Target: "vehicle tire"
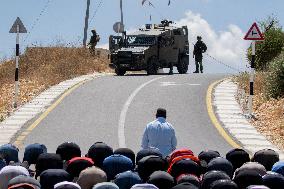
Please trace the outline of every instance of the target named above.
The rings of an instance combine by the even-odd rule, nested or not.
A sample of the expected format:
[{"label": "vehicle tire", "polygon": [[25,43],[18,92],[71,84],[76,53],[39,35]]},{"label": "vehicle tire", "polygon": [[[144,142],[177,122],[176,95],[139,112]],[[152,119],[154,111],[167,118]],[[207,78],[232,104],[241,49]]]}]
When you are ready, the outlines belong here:
[{"label": "vehicle tire", "polygon": [[150,57],[147,63],[147,70],[146,70],[148,75],[156,75],[158,70],[157,64],[158,60],[157,60],[156,56],[152,56],[151,59]]},{"label": "vehicle tire", "polygon": [[126,70],[120,68],[116,68],[115,71],[115,72],[118,76],[122,76],[125,75],[126,71]]},{"label": "vehicle tire", "polygon": [[177,69],[180,74],[184,74],[187,73],[188,69],[189,61],[189,57],[187,56],[181,56],[178,63],[177,68]]}]

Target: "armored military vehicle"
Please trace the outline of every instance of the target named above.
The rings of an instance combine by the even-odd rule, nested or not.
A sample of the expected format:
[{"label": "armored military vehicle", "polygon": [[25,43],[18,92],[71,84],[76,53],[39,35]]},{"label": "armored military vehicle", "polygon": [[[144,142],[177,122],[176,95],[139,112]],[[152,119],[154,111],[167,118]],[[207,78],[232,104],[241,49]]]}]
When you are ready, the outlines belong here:
[{"label": "armored military vehicle", "polygon": [[128,35],[125,32],[123,36],[110,36],[109,40],[110,60],[111,60],[110,67],[114,69],[117,75],[124,75],[128,71],[137,71],[146,70],[148,75],[152,75],[157,74],[158,69],[163,68],[171,68],[175,66],[180,74],[184,74],[188,72],[189,56],[189,52],[188,31],[187,26],[179,27],[181,28],[171,26],[172,22],[165,20],[158,24],[146,24],[146,27],[139,29],[140,30]]}]

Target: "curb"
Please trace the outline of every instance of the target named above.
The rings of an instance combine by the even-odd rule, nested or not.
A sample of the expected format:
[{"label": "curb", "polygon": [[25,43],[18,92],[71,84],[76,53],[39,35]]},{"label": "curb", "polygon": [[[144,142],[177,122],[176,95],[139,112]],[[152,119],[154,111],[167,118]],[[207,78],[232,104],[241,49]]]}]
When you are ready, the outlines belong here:
[{"label": "curb", "polygon": [[242,111],[240,106],[236,100],[235,96],[236,97],[238,89],[237,85],[230,80],[231,79],[227,79],[223,81],[216,85],[213,91],[212,97],[213,105],[214,110],[217,117],[224,129],[232,136],[233,136],[242,147],[253,155],[256,151],[267,148],[272,149],[279,153],[280,160],[284,160],[284,152],[280,150],[274,145],[265,138],[265,136],[258,132],[249,122],[245,117]]},{"label": "curb", "polygon": [[18,109],[10,116],[0,123],[0,145],[10,143],[20,129],[28,122],[37,116],[46,111],[49,106],[51,106],[54,101],[61,96],[67,91],[77,85],[83,84],[83,83],[102,76],[107,75],[105,74],[94,73],[96,74],[85,75],[68,80],[62,82],[44,91],[32,100]]}]

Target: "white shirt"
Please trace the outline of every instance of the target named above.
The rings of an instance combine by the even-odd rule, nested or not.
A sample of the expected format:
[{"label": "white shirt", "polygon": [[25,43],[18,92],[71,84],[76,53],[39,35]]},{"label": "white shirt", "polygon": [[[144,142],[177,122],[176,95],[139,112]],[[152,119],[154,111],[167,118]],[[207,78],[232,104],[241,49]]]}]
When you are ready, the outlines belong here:
[{"label": "white shirt", "polygon": [[174,129],[172,125],[166,121],[166,119],[162,117],[158,117],[156,120],[148,124],[145,129],[142,141],[142,143],[141,147],[144,149],[151,148],[158,148],[164,157],[168,155],[173,151],[176,149],[177,141]]}]

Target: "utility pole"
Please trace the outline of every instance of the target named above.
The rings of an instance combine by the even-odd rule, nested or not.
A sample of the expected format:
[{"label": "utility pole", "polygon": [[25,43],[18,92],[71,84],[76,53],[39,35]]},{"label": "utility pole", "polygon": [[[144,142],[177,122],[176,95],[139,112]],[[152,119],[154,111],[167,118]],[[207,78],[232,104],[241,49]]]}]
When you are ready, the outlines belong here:
[{"label": "utility pole", "polygon": [[87,6],[85,20],[84,35],[83,41],[83,45],[86,49],[87,43],[87,36],[88,28],[89,14],[90,0],[87,0]]},{"label": "utility pole", "polygon": [[120,4],[121,18],[121,25],[123,28],[122,37],[124,41],[124,26],[123,13],[123,5],[122,0],[120,0]]}]

